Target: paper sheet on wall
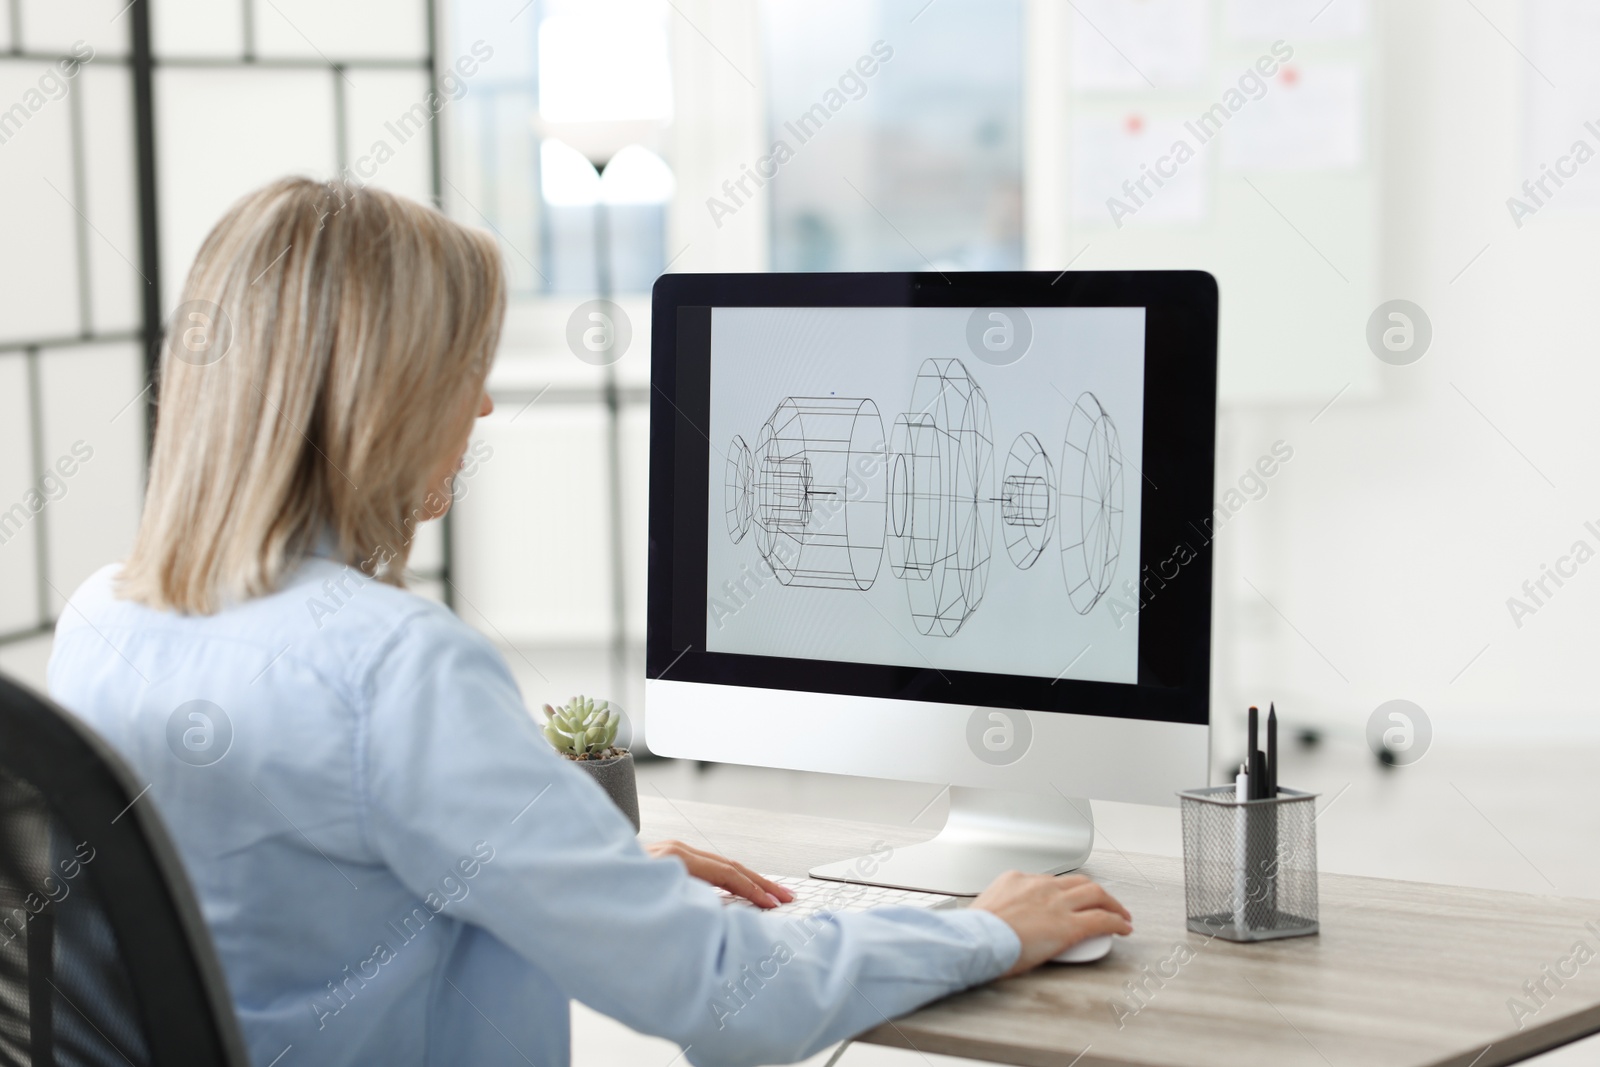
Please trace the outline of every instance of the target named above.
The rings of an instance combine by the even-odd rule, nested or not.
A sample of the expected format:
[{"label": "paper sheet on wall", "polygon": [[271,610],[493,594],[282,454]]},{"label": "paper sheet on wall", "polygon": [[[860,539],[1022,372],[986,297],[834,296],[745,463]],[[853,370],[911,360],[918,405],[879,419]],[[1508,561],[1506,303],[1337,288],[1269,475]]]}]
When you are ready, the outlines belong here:
[{"label": "paper sheet on wall", "polygon": [[1238,41],[1267,42],[1281,39],[1293,44],[1301,41],[1347,39],[1361,36],[1369,30],[1367,0],[1226,0],[1225,27],[1228,37]]},{"label": "paper sheet on wall", "polygon": [[[1205,220],[1208,207],[1207,161],[1202,150],[1195,151],[1195,139],[1186,132],[1181,118],[1152,118],[1139,112],[1120,116],[1085,116],[1075,122],[1072,140],[1072,215],[1075,223],[1116,225],[1161,224],[1192,224]],[[1187,146],[1192,157],[1180,162],[1173,151],[1179,142]]]},{"label": "paper sheet on wall", "polygon": [[1361,68],[1352,64],[1327,64],[1304,66],[1293,61],[1279,70],[1260,99],[1245,98],[1245,103],[1228,119],[1220,136],[1223,167],[1232,170],[1295,171],[1348,170],[1360,167],[1365,156],[1364,80]]},{"label": "paper sheet on wall", "polygon": [[[1526,51],[1522,160],[1513,195],[1536,214],[1548,209],[1557,213],[1600,211],[1600,164],[1577,162],[1579,142],[1587,145],[1588,152],[1600,155],[1600,133],[1585,124],[1592,121],[1600,129],[1600,67],[1593,59],[1600,50],[1600,6],[1592,0],[1527,0],[1524,42]],[[1520,187],[1523,181],[1537,183],[1530,192]]]},{"label": "paper sheet on wall", "polygon": [[1074,0],[1069,18],[1072,26],[1071,71],[1073,88],[1080,91],[1110,90],[1114,91],[1188,88],[1202,85],[1210,69],[1210,0]]}]

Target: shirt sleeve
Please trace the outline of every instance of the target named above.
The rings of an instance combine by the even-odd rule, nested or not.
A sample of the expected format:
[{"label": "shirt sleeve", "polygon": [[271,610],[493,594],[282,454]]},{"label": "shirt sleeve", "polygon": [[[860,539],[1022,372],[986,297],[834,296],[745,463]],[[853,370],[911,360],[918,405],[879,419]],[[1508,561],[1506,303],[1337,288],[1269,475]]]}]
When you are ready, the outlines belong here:
[{"label": "shirt sleeve", "polygon": [[471,872],[470,890],[448,913],[489,931],[564,987],[569,995],[639,1031],[675,1040],[697,1066],[791,1062],[939,997],[995,977],[1013,965],[1021,946],[1008,925],[987,911],[901,908],[799,919],[723,905],[716,890],[690,877],[677,859],[652,859],[640,848],[631,825],[590,777],[548,748],[498,651],[458,620],[440,611],[408,621],[371,668],[364,768],[365,822],[372,845],[401,881],[422,898],[437,891],[441,871]]}]

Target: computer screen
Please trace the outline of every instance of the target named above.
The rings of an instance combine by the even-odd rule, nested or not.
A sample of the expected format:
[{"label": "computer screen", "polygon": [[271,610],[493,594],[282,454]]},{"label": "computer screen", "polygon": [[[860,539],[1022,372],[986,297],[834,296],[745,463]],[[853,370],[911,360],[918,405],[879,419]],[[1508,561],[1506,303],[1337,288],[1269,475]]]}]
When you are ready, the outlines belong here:
[{"label": "computer screen", "polygon": [[1146,314],[1145,307],[716,307],[711,309],[706,536],[705,647],[707,651],[1127,684],[1138,681],[1140,546]]},{"label": "computer screen", "polygon": [[655,284],[652,314],[650,529],[646,679],[724,687],[1202,724],[1208,722],[1217,291],[1210,276],[1196,272],[921,273],[665,275]]}]

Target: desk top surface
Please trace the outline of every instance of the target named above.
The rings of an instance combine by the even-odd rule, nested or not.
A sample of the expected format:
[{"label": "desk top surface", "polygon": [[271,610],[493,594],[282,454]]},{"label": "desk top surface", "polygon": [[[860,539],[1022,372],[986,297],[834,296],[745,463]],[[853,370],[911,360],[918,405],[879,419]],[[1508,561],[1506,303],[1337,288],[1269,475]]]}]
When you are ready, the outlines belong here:
[{"label": "desk top surface", "polygon": [[[1054,966],[947,998],[863,1034],[859,1040],[941,1054],[1040,1067],[1356,1067],[1499,1067],[1600,1031],[1600,902],[1330,874],[1320,875],[1320,935],[1244,946],[1186,931],[1180,859],[1118,852],[1101,840],[1084,872],[1105,884],[1133,912],[1135,931],[1097,965]],[[932,836],[926,830],[783,814],[655,797],[641,796],[645,839],[675,838],[728,855],[766,873],[805,876],[810,865],[862,855],[879,842],[903,846]]]}]

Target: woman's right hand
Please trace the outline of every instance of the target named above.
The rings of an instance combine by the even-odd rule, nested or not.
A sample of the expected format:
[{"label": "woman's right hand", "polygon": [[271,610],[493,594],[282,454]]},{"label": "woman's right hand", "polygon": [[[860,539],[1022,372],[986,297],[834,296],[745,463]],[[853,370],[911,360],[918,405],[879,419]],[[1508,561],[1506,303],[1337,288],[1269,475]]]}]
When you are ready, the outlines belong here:
[{"label": "woman's right hand", "polygon": [[1003,977],[1009,977],[1029,971],[1081,941],[1094,936],[1132,933],[1131,917],[1127,909],[1099,885],[1083,875],[1050,876],[1012,871],[998,877],[970,906],[991,912],[1007,923],[1017,935],[1022,947],[1016,963]]}]

